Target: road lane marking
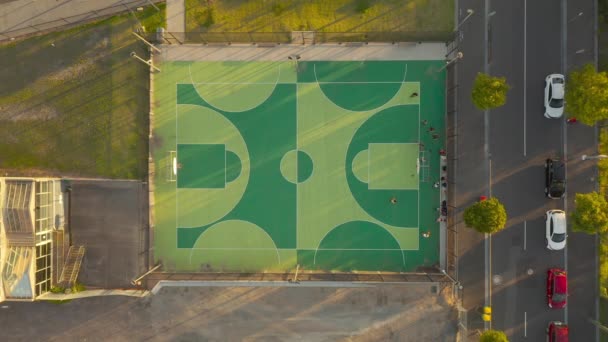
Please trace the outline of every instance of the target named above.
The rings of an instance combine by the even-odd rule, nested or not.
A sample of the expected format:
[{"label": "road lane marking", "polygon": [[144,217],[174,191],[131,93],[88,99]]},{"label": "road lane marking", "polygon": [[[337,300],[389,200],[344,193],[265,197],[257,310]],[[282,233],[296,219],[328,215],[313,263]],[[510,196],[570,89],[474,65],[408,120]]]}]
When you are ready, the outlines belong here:
[{"label": "road lane marking", "polygon": [[527,312],[524,312],[524,337],[527,337]]},{"label": "road lane marking", "polygon": [[527,68],[527,63],[526,65],[527,57],[527,0],[524,0],[524,55],[523,68],[524,76],[523,99],[523,111],[524,121],[523,130],[524,158],[527,154],[527,128],[526,123],[527,119],[526,104],[527,96],[526,98],[527,80],[526,76]]},{"label": "road lane marking", "polygon": [[523,248],[525,252],[527,245],[527,221],[524,221],[524,248]]}]

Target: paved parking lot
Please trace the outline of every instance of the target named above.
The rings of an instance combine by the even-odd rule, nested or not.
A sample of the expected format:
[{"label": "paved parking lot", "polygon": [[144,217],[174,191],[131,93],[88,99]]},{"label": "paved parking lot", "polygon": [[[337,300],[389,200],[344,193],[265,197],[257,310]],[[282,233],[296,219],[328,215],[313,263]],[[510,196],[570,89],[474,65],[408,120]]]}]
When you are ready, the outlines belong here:
[{"label": "paved parking lot", "polygon": [[456,314],[451,305],[449,286],[443,291],[433,291],[431,283],[349,288],[309,287],[233,287],[163,288],[157,295],[141,299],[121,297],[99,297],[82,299],[59,305],[48,303],[8,303],[9,307],[0,311],[0,340],[27,341],[43,339],[50,341],[298,341],[456,341]]},{"label": "paved parking lot", "polygon": [[139,254],[146,245],[145,227],[147,223],[147,195],[140,181],[77,180],[72,182],[70,226],[73,245],[79,246],[84,245],[86,250],[78,281],[90,287],[115,288],[131,287],[130,282],[146,270],[145,257]]}]

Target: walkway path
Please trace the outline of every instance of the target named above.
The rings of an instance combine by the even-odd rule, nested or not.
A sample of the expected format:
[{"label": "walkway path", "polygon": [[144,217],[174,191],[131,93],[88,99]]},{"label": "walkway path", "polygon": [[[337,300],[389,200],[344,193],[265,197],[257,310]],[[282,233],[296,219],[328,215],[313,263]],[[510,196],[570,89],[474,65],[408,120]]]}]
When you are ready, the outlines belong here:
[{"label": "walkway path", "polygon": [[178,32],[176,33],[186,32],[185,19],[185,5],[184,0],[166,0],[166,11],[167,31],[170,32]]},{"label": "walkway path", "polygon": [[108,16],[141,6],[149,5],[151,1],[146,0],[25,0],[17,0],[0,5],[0,41],[40,32]]}]

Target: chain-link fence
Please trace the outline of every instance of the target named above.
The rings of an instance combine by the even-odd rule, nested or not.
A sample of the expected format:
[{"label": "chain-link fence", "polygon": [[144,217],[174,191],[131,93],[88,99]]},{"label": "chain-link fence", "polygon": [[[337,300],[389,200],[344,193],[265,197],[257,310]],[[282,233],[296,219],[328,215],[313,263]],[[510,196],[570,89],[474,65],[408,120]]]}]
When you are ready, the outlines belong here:
[{"label": "chain-link fence", "polygon": [[293,273],[246,273],[228,272],[224,273],[216,272],[186,273],[154,272],[147,276],[146,281],[146,287],[151,290],[160,280],[185,281],[279,281],[294,282],[321,281],[344,282],[394,283],[442,283],[449,284],[453,282],[449,277],[439,272],[419,273],[350,273],[324,272],[301,270],[297,274]]},{"label": "chain-link fence", "polygon": [[447,42],[452,39],[453,33],[449,32],[416,31],[410,32],[330,32],[308,31],[297,31],[293,32],[174,32],[164,32],[153,35],[149,35],[149,39],[160,43],[171,44],[181,44],[185,43],[196,44],[214,44],[218,43],[225,44],[239,43],[258,44],[270,43],[277,44],[287,44],[291,43],[298,44],[349,43],[371,43],[375,42],[384,43],[413,42]]}]

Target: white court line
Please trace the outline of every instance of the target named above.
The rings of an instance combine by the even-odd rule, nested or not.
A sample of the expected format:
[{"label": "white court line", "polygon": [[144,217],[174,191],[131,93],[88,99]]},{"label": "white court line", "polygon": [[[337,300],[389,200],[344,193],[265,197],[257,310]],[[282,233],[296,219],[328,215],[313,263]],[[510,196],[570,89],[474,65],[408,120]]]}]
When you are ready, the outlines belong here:
[{"label": "white court line", "polygon": [[[273,248],[253,247],[249,248],[231,247],[193,247],[192,250],[272,250],[270,251],[279,250],[289,250],[287,251],[296,250],[293,248]],[[403,249],[393,249],[371,248],[351,249],[349,248],[321,248],[317,249],[299,249],[297,250],[320,251],[403,251]]]},{"label": "white court line", "polygon": [[[299,86],[297,78],[298,72],[296,68],[296,73],[295,92],[296,90],[295,99],[295,125],[296,155],[296,182],[295,186],[296,192],[295,204],[296,216],[296,223],[295,228],[296,232],[295,239],[295,244],[296,250],[298,249],[299,223],[299,207],[298,203],[299,195],[299,181],[298,183],[299,173],[298,152],[300,149],[298,135],[299,137],[299,130],[298,121],[299,117],[298,114],[299,110],[298,105],[298,96]],[[313,171],[314,173],[314,166]]]},{"label": "white court line", "polygon": [[[293,84],[293,82],[194,82],[192,83],[177,83],[180,84],[209,85],[263,85],[286,84]],[[334,81],[330,82],[324,81],[319,81],[317,82],[301,82],[304,83],[308,83],[331,84],[397,84],[408,83],[415,84],[420,82],[391,81],[372,81],[368,82],[358,81],[353,81],[349,82],[343,81]]]},{"label": "white court line", "polygon": [[[176,228],[175,226],[176,242],[177,246],[178,237],[179,217],[178,211],[179,213],[178,206],[178,187],[179,168],[176,174],[175,189],[175,220]],[[175,88],[175,151],[175,155],[179,164],[179,157],[177,152],[178,148],[178,113],[177,90],[177,82]]]},{"label": "white court line", "polygon": [[[370,157],[371,153],[369,152],[370,150],[370,145],[397,145],[395,144],[404,145],[414,145],[418,146],[421,144],[417,143],[368,143],[368,149],[367,147],[368,155],[368,190],[415,190],[419,191],[420,189],[420,181],[418,178],[418,187],[416,188],[400,188],[396,189],[390,188],[385,188],[377,187],[371,188],[370,185],[371,176],[370,171]],[[420,117],[420,110],[419,112],[419,119]],[[417,161],[420,159],[416,157]],[[416,148],[419,149],[419,147]]]},{"label": "white court line", "polygon": [[[418,106],[418,123],[417,121],[418,129],[418,146],[420,146],[421,141],[421,106],[420,97],[417,98],[419,99]],[[420,231],[420,182],[421,184],[420,179],[421,175],[419,173],[418,178],[418,189],[417,196],[418,206],[417,225]],[[419,81],[419,91],[422,95],[422,85]],[[441,205],[441,193],[440,195],[440,207]],[[441,164],[439,171],[441,175]],[[420,153],[419,151],[418,156],[418,161],[419,159]],[[406,65],[406,74],[407,72],[407,63]],[[429,168],[430,166],[430,160],[429,162]],[[405,74],[404,76],[404,81],[405,79]],[[420,151],[420,147],[418,148]],[[430,170],[426,171],[430,172]]]}]

